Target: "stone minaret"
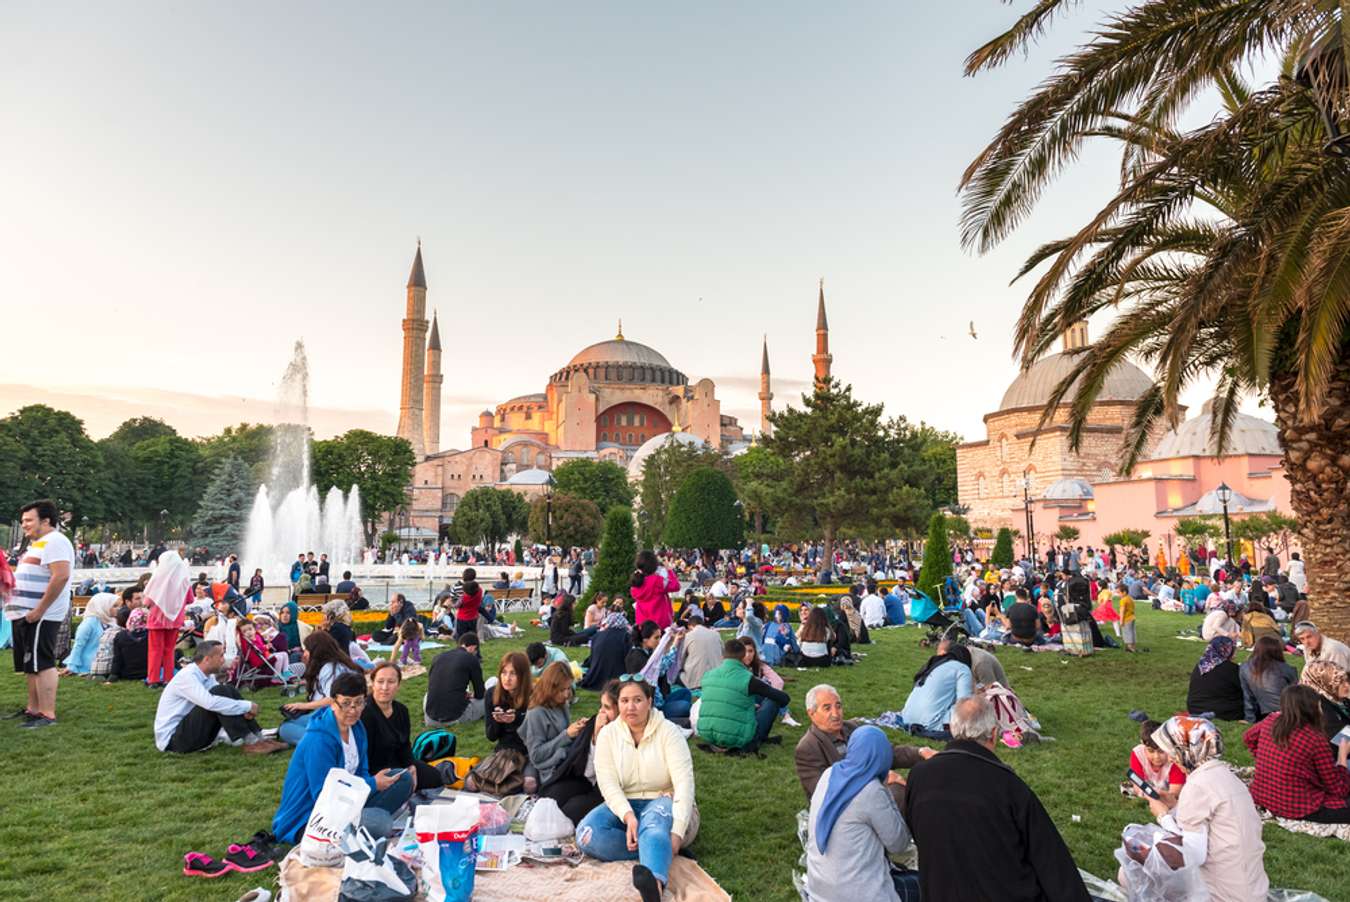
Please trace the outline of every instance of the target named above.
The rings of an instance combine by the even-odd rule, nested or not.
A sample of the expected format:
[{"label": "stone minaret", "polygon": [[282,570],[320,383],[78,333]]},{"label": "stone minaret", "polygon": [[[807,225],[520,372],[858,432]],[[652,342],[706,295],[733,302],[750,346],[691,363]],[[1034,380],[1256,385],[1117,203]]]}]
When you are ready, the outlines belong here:
[{"label": "stone minaret", "polygon": [[403,321],[403,352],[400,414],[397,434],[411,443],[416,460],[421,460],[425,455],[423,436],[424,383],[427,323],[425,319],[426,293],[427,289],[419,240],[416,254],[407,285],[406,317]]},{"label": "stone minaret", "polygon": [[765,336],[763,345],[760,381],[760,390],[758,396],[761,403],[761,416],[760,431],[763,436],[771,435],[772,429],[770,421],[772,394],[770,387],[770,369],[767,348],[767,337]]},{"label": "stone minaret", "polygon": [[828,327],[823,290],[823,277],[820,282],[816,330],[816,353],[811,356],[815,371],[815,385],[817,389],[822,387],[831,374],[832,356],[829,351],[829,344]]},{"label": "stone minaret", "polygon": [[424,394],[423,429],[425,452],[428,456],[439,452],[439,439],[441,404],[441,387],[443,380],[441,365],[441,346],[438,327],[438,319],[434,313],[426,351],[426,367],[424,379]]}]

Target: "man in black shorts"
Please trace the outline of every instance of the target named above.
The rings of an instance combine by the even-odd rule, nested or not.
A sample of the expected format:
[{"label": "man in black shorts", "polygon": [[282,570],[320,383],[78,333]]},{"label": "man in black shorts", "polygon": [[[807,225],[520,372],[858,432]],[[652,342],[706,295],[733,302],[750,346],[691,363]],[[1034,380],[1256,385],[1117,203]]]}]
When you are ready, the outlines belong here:
[{"label": "man in black shorts", "polygon": [[29,543],[21,554],[15,574],[15,588],[4,606],[4,616],[12,622],[15,671],[26,675],[28,689],[27,704],[7,717],[23,719],[22,728],[40,728],[56,724],[55,704],[57,685],[56,637],[69,613],[71,576],[75,555],[71,541],[58,529],[59,513],[53,501],[40,499],[21,508],[21,526]]}]

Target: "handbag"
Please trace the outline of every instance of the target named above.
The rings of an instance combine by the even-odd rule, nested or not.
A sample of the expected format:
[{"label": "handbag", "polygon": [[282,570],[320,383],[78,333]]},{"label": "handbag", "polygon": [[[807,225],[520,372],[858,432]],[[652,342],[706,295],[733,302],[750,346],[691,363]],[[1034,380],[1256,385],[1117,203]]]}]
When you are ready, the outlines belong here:
[{"label": "handbag", "polygon": [[502,749],[494,752],[470,771],[470,776],[477,787],[477,791],[498,797],[515,794],[523,790],[524,778],[525,756],[515,749]]}]

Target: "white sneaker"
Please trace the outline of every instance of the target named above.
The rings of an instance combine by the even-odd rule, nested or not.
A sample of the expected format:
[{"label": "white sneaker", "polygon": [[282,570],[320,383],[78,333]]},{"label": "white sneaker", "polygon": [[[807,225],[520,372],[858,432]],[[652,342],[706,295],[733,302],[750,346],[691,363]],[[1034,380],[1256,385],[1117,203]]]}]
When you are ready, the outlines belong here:
[{"label": "white sneaker", "polygon": [[786,710],[782,718],[782,723],[787,726],[796,727],[802,725],[794,719]]},{"label": "white sneaker", "polygon": [[271,902],[272,894],[268,889],[258,887],[241,896],[238,902]]}]

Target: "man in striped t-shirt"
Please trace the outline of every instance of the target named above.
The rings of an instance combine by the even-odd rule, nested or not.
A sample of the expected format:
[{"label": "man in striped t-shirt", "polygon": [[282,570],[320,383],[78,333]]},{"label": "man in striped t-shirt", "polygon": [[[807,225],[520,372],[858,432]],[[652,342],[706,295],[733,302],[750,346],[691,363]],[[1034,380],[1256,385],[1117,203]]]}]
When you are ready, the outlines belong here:
[{"label": "man in striped t-shirt", "polygon": [[55,702],[57,686],[56,637],[69,611],[74,550],[70,540],[58,530],[59,514],[55,504],[47,499],[27,504],[21,511],[21,526],[29,541],[15,572],[15,588],[4,606],[4,616],[12,622],[15,671],[26,674],[28,687],[27,706],[7,716],[24,718],[23,728],[39,728],[56,724]]}]

